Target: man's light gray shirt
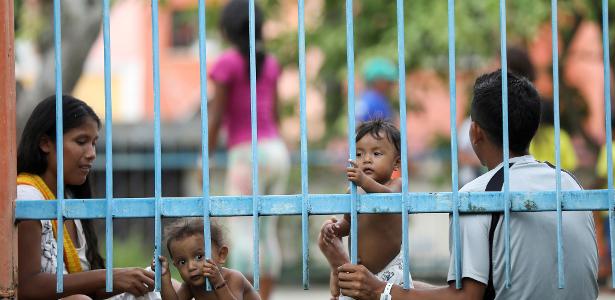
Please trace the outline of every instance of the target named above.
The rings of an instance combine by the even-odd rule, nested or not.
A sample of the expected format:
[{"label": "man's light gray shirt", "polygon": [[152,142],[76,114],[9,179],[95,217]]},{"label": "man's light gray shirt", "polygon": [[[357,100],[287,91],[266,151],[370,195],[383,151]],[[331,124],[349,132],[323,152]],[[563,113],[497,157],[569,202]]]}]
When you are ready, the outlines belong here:
[{"label": "man's light gray shirt", "polygon": [[[503,214],[499,219],[494,233],[493,246],[493,283],[497,299],[596,299],[598,294],[597,275],[598,263],[595,230],[591,212],[563,212],[563,234],[565,289],[558,289],[557,268],[557,212],[512,212],[510,222],[511,288],[504,288],[505,268]],[[492,214],[462,214],[459,219],[462,260],[462,278],[470,278],[487,285],[489,276],[489,234]],[[556,170],[548,164],[536,161],[531,155],[509,159],[513,164],[510,170],[510,191],[554,191],[556,187]],[[478,192],[485,191],[487,184],[502,166],[502,164],[462,187],[461,192]],[[582,188],[572,176],[562,171],[562,190],[581,190]],[[451,222],[449,238],[449,245],[451,256],[447,281],[455,281],[455,273]]]}]

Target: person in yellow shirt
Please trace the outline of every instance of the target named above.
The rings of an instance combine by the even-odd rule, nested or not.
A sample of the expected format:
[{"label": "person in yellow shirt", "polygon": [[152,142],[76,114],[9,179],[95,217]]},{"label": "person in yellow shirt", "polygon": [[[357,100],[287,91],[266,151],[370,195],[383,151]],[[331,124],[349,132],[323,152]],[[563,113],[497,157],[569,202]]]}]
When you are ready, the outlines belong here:
[{"label": "person in yellow shirt", "polygon": [[[556,165],[555,154],[555,135],[553,108],[553,100],[545,97],[541,96],[541,117],[539,127],[530,145],[529,152],[538,161],[548,162],[553,165]],[[507,51],[508,55],[507,59],[508,63],[508,70],[513,73],[527,78],[530,82],[534,83],[536,76],[536,72],[533,64],[525,48],[518,46],[508,46]],[[574,171],[577,166],[577,157],[569,133],[561,128],[560,133],[561,168],[565,170],[570,171]]]},{"label": "person in yellow shirt", "polygon": [[[555,129],[553,125],[553,103],[554,102],[542,99],[541,104],[542,108],[541,121],[539,128],[534,138],[531,143],[529,148],[530,154],[534,156],[536,160],[548,162],[554,165],[556,164],[555,149]],[[577,156],[569,134],[566,130],[560,128],[560,150],[561,168],[571,172],[577,168]]]}]

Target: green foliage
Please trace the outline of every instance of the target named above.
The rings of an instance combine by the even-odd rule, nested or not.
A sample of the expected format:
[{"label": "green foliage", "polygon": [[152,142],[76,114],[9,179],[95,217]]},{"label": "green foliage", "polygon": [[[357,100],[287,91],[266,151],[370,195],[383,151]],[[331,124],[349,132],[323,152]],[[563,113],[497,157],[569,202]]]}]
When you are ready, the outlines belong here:
[{"label": "green foliage", "polygon": [[[404,1],[405,61],[407,70],[424,68],[433,69],[446,77],[448,66],[448,3],[443,0]],[[319,47],[326,55],[325,63],[319,74],[319,79],[324,81],[328,88],[327,95],[327,128],[336,128],[345,112],[339,82],[345,81],[347,76],[346,27],[345,1],[325,1],[322,15],[316,26],[308,29],[306,41],[307,47],[314,46]],[[455,8],[456,57],[458,70],[475,70],[489,63],[491,59],[498,56],[500,47],[500,27],[499,0],[476,0],[474,1],[456,1]],[[396,1],[385,1],[359,0],[354,2],[354,18],[355,72],[359,77],[362,64],[367,58],[378,55],[387,57],[396,63],[397,59],[397,28]],[[541,25],[551,21],[551,1],[516,0],[507,2],[507,40],[509,44],[525,45],[532,39]],[[600,18],[601,1],[585,0],[558,1],[559,19],[558,27],[563,36],[563,41],[567,43],[576,29],[574,20],[595,20]],[[267,44],[278,56],[283,64],[297,64],[297,32],[290,32]],[[278,0],[260,1],[271,15],[275,15],[279,5]],[[615,5],[615,0],[610,0],[611,16]],[[329,134],[342,134],[340,130],[329,130]],[[615,30],[611,30],[611,41],[615,36]]]},{"label": "green foliage", "polygon": [[[421,0],[412,2],[406,1],[404,6],[405,26],[406,65],[409,69],[423,67],[446,70],[448,57],[447,4],[444,0],[436,1]],[[354,31],[355,54],[358,67],[367,58],[374,55],[385,56],[395,60],[397,56],[397,32],[396,3],[392,1],[355,1]],[[484,58],[493,56],[499,46],[499,5],[497,1],[457,1],[456,12],[457,56],[461,58],[472,57]],[[346,26],[345,5],[344,1],[326,1],[319,24],[308,32],[307,44],[321,47],[327,56],[323,72],[327,74],[337,74],[346,67]],[[509,40],[523,40],[531,37],[541,23],[549,18],[549,4],[528,0],[517,0],[508,5],[508,24]],[[279,55],[289,55],[294,57],[284,57],[283,61],[296,61],[296,51],[288,51],[289,46],[296,45],[296,32],[280,38],[279,44],[285,44],[287,49]]]}]

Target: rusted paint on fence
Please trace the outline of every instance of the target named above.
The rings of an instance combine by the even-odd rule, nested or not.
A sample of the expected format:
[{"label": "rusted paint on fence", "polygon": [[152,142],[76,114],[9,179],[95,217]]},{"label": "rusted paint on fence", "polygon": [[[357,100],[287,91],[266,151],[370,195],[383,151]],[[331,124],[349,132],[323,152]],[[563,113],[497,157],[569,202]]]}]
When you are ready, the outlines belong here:
[{"label": "rusted paint on fence", "polygon": [[16,157],[16,138],[15,115],[16,96],[15,91],[14,40],[14,6],[13,0],[1,0],[0,5],[0,137],[2,137],[0,144],[0,251],[0,299],[14,299],[16,295],[16,288],[17,275],[16,271],[17,263],[17,234],[14,222],[14,206],[16,195],[16,159],[8,159]]}]

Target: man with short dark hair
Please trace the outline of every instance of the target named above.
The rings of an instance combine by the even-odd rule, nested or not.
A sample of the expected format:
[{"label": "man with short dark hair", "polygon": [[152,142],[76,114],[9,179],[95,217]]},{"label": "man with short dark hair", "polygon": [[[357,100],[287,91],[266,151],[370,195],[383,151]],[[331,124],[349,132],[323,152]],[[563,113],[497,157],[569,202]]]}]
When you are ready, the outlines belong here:
[{"label": "man with short dark hair", "polygon": [[[505,288],[505,271],[503,217],[501,213],[487,214],[462,214],[459,220],[463,289],[455,289],[455,257],[451,256],[447,286],[438,287],[414,281],[415,289],[406,290],[398,286],[391,286],[379,281],[362,266],[346,264],[338,269],[339,285],[343,294],[358,299],[413,299],[594,299],[598,296],[596,240],[591,212],[567,211],[563,213],[563,245],[566,252],[564,266],[566,278],[565,289],[558,289],[556,252],[557,240],[557,214],[553,212],[511,212],[510,224],[511,288]],[[557,173],[551,164],[536,161],[528,152],[529,145],[538,127],[540,116],[540,102],[538,94],[533,86],[527,79],[508,73],[510,176],[510,191],[554,191]],[[472,122],[470,133],[473,148],[480,160],[490,171],[464,186],[460,192],[501,191],[503,183],[503,171],[501,90],[502,79],[500,70],[480,76],[475,82],[471,111]],[[571,175],[562,170],[562,190],[581,190],[582,188]]]}]

